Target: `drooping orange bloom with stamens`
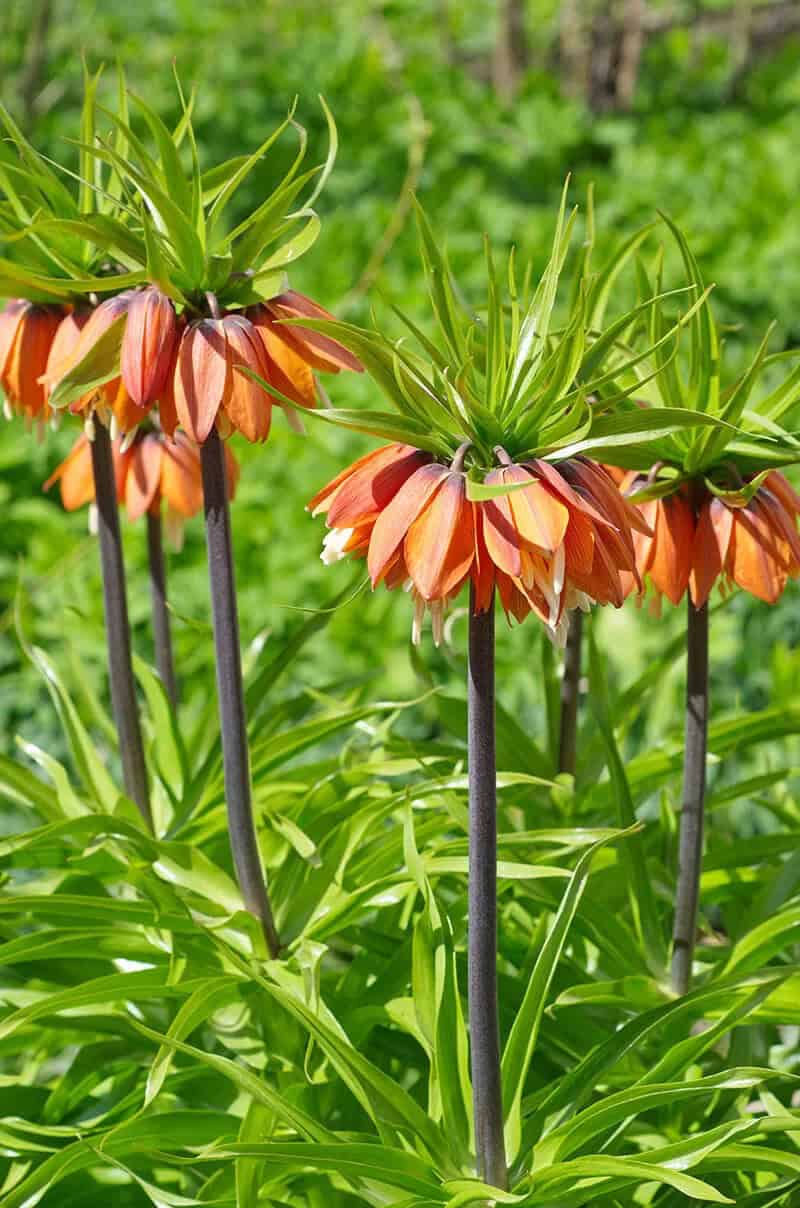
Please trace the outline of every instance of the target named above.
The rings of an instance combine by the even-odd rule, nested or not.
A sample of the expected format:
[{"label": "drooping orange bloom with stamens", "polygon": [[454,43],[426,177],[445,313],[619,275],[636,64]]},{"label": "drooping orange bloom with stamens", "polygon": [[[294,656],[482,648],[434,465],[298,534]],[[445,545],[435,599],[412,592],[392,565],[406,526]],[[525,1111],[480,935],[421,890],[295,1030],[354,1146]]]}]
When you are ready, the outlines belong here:
[{"label": "drooping orange bloom with stamens", "polygon": [[[688,587],[694,607],[701,608],[718,582],[724,592],[734,584],[767,603],[776,603],[790,579],[800,577],[800,538],[797,525],[800,514],[800,498],[780,471],[771,471],[749,500],[734,490],[715,496],[702,482],[684,483],[666,498],[641,502],[638,509],[651,526],[653,536],[636,536],[636,560],[640,582],[629,576],[625,581],[626,596],[636,590],[642,599],[648,585],[654,590],[654,607],[658,611],[662,595],[678,606]],[[629,494],[642,489],[647,480],[631,472],[620,477],[620,489]]]},{"label": "drooping orange bloom with stamens", "polygon": [[478,504],[469,500],[460,455],[450,467],[435,461],[431,455],[406,445],[389,445],[365,456],[327,485],[308,505],[314,514],[325,514],[329,531],[323,546],[323,561],[330,562],[348,554],[365,557],[373,588],[384,581],[389,588],[408,585],[415,601],[414,639],[418,640],[425,608],[431,611],[436,642],[441,636],[444,608],[469,580],[473,586],[476,613],[488,609],[496,588],[507,616],[520,620],[534,611],[558,642],[565,638],[567,612],[574,607],[587,608],[590,602],[622,604],[624,596],[621,574],[635,572],[635,554],[631,529],[649,530],[634,508],[623,499],[604,470],[578,459],[555,465],[540,460],[516,466],[498,449],[502,464],[484,476],[487,485],[514,489]]},{"label": "drooping orange bloom with stamens", "polygon": [[[167,527],[174,544],[178,544],[182,522],[198,513],[203,507],[202,479],[199,448],[180,432],[172,440],[159,430],[140,432],[127,449],[119,438],[112,442],[118,502],[126,507],[128,518],[133,522],[148,512],[156,514],[165,506]],[[68,455],[44,484],[44,491],[59,481],[63,506],[70,512],[95,501],[90,440],[82,433]],[[239,464],[227,445],[225,451],[230,500],[234,498],[239,476]]]},{"label": "drooping orange bloom with stamens", "polygon": [[46,419],[49,414],[46,391],[40,379],[46,368],[51,349],[63,316],[63,311],[58,308],[41,306],[24,300],[12,300],[0,314],[0,385],[5,395],[8,412],[21,414],[31,419]]}]

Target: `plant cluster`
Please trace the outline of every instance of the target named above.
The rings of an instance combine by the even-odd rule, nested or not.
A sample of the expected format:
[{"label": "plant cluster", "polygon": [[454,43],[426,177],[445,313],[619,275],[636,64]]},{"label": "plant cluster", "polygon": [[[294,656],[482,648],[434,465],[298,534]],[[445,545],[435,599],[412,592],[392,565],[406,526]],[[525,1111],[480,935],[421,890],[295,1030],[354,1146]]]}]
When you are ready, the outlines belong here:
[{"label": "plant cluster", "polygon": [[[306,138],[293,113],[253,152],[207,167],[195,139],[190,96],[174,130],[121,80],[116,110],[98,103],[99,76],[87,77],[76,182],[33,149],[7,111],[0,169],[0,287],[13,298],[0,317],[0,381],[10,414],[44,426],[66,412],[84,427],[71,454],[54,472],[67,508],[93,503],[101,552],[112,720],[96,705],[102,732],[118,744],[125,792],[116,787],[58,669],[27,638],[23,595],[18,600],[20,642],[45,678],[70,746],[74,777],[50,753],[22,744],[48,780],[9,760],[0,765],[3,786],[25,820],[0,846],[9,869],[4,962],[11,970],[0,1028],[8,1070],[2,1204],[259,1205],[673,1205],[687,1200],[790,1205],[800,1183],[791,1059],[774,1027],[799,1024],[795,967],[785,953],[798,928],[796,859],[775,878],[742,843],[702,864],[708,744],[763,742],[768,723],[708,728],[708,596],[717,580],[773,603],[800,571],[799,500],[781,470],[796,461],[800,371],[768,353],[768,333],[751,364],[725,382],[711,296],[683,233],[666,217],[633,233],[598,267],[591,196],[584,245],[569,259],[576,217],[563,195],[548,263],[538,282],[485,246],[486,298],[468,302],[422,209],[417,216],[431,315],[422,326],[394,307],[403,337],[341,321],[288,285],[289,266],[312,248],[321,224],[313,206],[333,166],[337,133],[326,105],[331,151],[321,168],[304,169]],[[450,740],[417,748],[402,732],[407,703],[334,700],[327,688],[279,690],[279,676],[351,593],[349,587],[243,675],[229,506],[237,473],[227,440],[266,441],[275,404],[295,427],[319,421],[388,439],[320,489],[307,506],[328,523],[322,560],[365,559],[371,583],[411,592],[416,642],[429,609],[437,644],[450,623],[448,609],[467,588],[466,709],[451,701]],[[625,769],[618,740],[644,683],[614,702],[593,633],[589,643],[590,695],[607,782],[594,776],[579,794],[575,766],[597,767],[598,751],[575,740],[583,613],[649,588],[676,604],[688,594],[686,737],[665,766]],[[172,649],[161,526],[163,504],[169,521],[204,510],[218,708],[185,730]],[[559,760],[507,771],[504,748],[537,749],[495,700],[495,598],[511,620],[536,616],[555,645],[566,645]],[[118,506],[146,517],[158,676],[132,655]],[[271,191],[250,213],[236,214],[237,192],[285,136],[296,135],[298,151]],[[392,409],[334,407],[316,374],[365,370]],[[675,879],[671,816],[642,831],[635,806],[684,765]],[[724,951],[697,945],[701,886],[729,930]],[[681,284],[667,288],[659,230],[683,259]],[[621,273],[634,276],[635,305],[614,314]]]}]

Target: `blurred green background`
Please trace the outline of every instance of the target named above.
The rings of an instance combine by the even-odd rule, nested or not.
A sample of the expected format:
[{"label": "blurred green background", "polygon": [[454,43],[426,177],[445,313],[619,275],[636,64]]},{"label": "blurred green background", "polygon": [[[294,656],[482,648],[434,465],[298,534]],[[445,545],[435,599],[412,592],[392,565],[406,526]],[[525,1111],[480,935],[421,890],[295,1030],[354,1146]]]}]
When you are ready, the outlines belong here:
[{"label": "blurred green background", "polygon": [[[171,64],[197,89],[196,126],[207,166],[254,147],[283,115],[295,94],[314,157],[325,156],[325,124],[316,93],[324,93],[338,122],[341,152],[320,206],[324,232],[291,281],[343,317],[367,321],[371,305],[385,319],[384,292],[416,316],[425,312],[408,191],[415,190],[442,233],[468,297],[482,277],[482,233],[543,267],[559,192],[569,171],[576,202],[595,184],[600,245],[608,245],[665,207],[688,232],[726,323],[735,364],[776,318],[775,349],[798,343],[800,281],[800,107],[800,21],[792,3],[506,0],[478,3],[432,0],[405,3],[211,0],[6,0],[0,7],[0,94],[39,148],[74,166],[83,50],[91,66],[123,60],[133,89],[173,120],[178,115]],[[84,514],[68,517],[40,485],[75,436],[68,424],[40,444],[16,421],[0,428],[0,730],[4,750],[12,750],[16,733],[60,752],[55,720],[39,679],[24,663],[14,631],[14,596],[21,581],[23,623],[61,666],[84,664],[82,708],[92,712],[92,690],[103,691],[102,611],[96,557]],[[318,610],[351,580],[351,567],[324,568],[318,558],[323,526],[302,510],[307,497],[371,442],[308,421],[308,437],[298,440],[277,413],[272,437],[263,449],[234,443],[245,468],[234,518],[243,639],[247,644],[301,623],[303,609]],[[458,689],[463,675],[464,618],[452,624],[450,645],[435,652],[428,636],[417,658],[409,651],[410,608],[403,594],[379,592],[343,607],[308,648],[296,674],[319,689],[397,699],[442,682]],[[779,701],[797,685],[797,586],[773,609],[737,597],[714,620],[712,668],[715,715]],[[186,679],[211,664],[202,523],[191,521],[184,550],[169,561],[178,661]],[[534,735],[543,733],[542,636],[531,621],[499,642],[501,700]],[[684,623],[670,608],[654,621],[630,606],[603,615],[598,628],[618,681],[629,681]],[[659,683],[634,740],[653,745],[680,723],[681,660]],[[150,654],[143,529],[126,527],[136,649]],[[337,405],[366,402],[370,383],[341,377],[326,383]],[[244,203],[255,203],[281,166],[279,157],[254,176]],[[207,692],[205,676],[192,676],[198,708]]]}]

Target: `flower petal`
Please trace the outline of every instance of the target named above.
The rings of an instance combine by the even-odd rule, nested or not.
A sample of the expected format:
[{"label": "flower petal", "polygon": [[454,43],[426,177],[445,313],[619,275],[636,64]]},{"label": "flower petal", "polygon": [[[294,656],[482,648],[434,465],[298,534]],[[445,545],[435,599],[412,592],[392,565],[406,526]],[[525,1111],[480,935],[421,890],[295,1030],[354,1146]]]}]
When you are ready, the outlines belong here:
[{"label": "flower petal", "polygon": [[222,320],[203,319],[188,326],[181,340],[174,376],[174,404],[181,424],[193,440],[202,444],[210,433],[229,388],[230,371],[228,361],[226,332]]},{"label": "flower petal", "polygon": [[261,442],[267,439],[270,430],[272,409],[272,398],[259,383],[241,369],[248,369],[265,379],[269,376],[261,342],[252,323],[241,315],[228,315],[222,321],[227,339],[231,376],[224,404],[225,411],[233,426],[252,442]]},{"label": "flower petal", "polygon": [[391,502],[377,518],[370,542],[368,554],[368,566],[373,588],[379,583],[389,569],[396,554],[400,551],[409,528],[425,507],[433,493],[439,488],[449,472],[446,467],[434,463],[420,467],[402,486]]},{"label": "flower petal", "polygon": [[418,518],[409,526],[404,545],[404,556],[409,574],[419,594],[427,601],[445,598],[463,579],[472,564],[475,549],[473,508],[466,498],[465,479],[462,473],[449,473]]},{"label": "flower petal", "polygon": [[163,389],[172,366],[178,338],[178,326],[173,303],[155,287],[148,287],[133,294],[130,300],[121,351],[121,376],[132,401],[140,407],[149,406],[157,400]]},{"label": "flower petal", "polygon": [[125,499],[128,516],[131,521],[135,521],[145,514],[158,499],[160,492],[162,453],[162,444],[157,435],[149,434],[134,443],[125,483]]}]

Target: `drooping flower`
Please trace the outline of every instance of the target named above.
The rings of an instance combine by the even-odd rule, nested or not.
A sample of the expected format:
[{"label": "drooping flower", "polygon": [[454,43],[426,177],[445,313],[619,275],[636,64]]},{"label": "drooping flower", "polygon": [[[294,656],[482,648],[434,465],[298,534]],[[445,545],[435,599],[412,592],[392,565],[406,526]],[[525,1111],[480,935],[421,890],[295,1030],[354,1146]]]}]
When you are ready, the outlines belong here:
[{"label": "drooping flower", "polygon": [[[641,600],[649,584],[653,591],[653,607],[658,610],[663,595],[677,606],[688,589],[696,609],[706,603],[715,584],[725,591],[736,585],[770,605],[778,600],[790,579],[800,577],[800,538],[797,525],[800,514],[800,498],[783,474],[772,469],[754,492],[732,489],[716,495],[700,480],[682,484],[665,498],[645,501],[637,506],[652,530],[652,537],[640,534],[635,537],[639,584],[630,576],[625,579],[626,596],[636,590]],[[620,477],[620,489],[630,495],[645,487],[646,479],[631,473]]]},{"label": "drooping flower", "polygon": [[61,308],[41,306],[28,301],[17,299],[11,301],[0,314],[0,385],[5,395],[7,415],[21,414],[30,419],[46,419],[49,413],[46,390],[40,379],[46,368],[51,349],[63,316]]},{"label": "drooping flower", "polygon": [[337,372],[342,368],[361,371],[361,364],[335,340],[281,324],[280,319],[298,316],[330,318],[327,312],[299,294],[290,293],[242,312],[233,311],[216,318],[201,318],[188,325],[181,338],[175,371],[173,396],[178,420],[193,440],[203,444],[214,426],[237,430],[251,442],[264,442],[269,435],[274,398],[250,374],[256,375],[289,399],[304,407],[315,407],[317,395],[313,369]]},{"label": "drooping flower", "polygon": [[[166,527],[173,545],[179,548],[183,521],[197,514],[203,507],[202,481],[199,449],[180,431],[172,440],[158,429],[138,432],[136,439],[128,447],[119,437],[112,443],[118,501],[126,507],[128,518],[133,522],[148,512],[158,513],[164,505]],[[90,442],[85,434],[81,434],[68,455],[44,484],[45,491],[58,481],[63,505],[70,512],[95,501]],[[234,498],[239,475],[238,461],[226,445],[225,453],[230,499]]]},{"label": "drooping flower", "polygon": [[565,640],[567,612],[576,607],[587,609],[591,601],[620,605],[624,599],[622,573],[636,574],[632,530],[648,531],[644,522],[602,469],[578,458],[555,465],[541,460],[515,465],[500,448],[495,452],[502,464],[485,474],[485,485],[510,490],[478,503],[468,499],[462,449],[449,467],[409,445],[389,445],[365,456],[327,485],[308,505],[313,514],[325,514],[328,530],[321,558],[328,563],[348,554],[366,558],[373,589],[382,581],[390,588],[408,584],[415,602],[414,638],[418,641],[425,608],[431,610],[435,641],[440,639],[445,607],[469,580],[473,585],[475,613],[487,610],[497,590],[507,616],[520,620],[534,611],[558,642]]}]

